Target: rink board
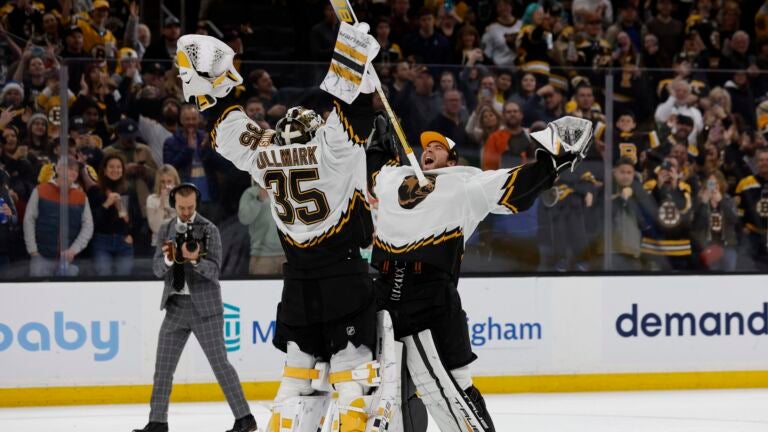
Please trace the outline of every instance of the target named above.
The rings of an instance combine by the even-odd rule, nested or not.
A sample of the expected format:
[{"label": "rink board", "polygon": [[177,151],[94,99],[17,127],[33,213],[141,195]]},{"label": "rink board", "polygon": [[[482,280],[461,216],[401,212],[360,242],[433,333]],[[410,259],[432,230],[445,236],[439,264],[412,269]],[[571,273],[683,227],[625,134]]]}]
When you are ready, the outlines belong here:
[{"label": "rink board", "polygon": [[[486,392],[526,392],[768,387],[768,276],[553,277],[541,278],[464,278],[459,284],[473,348],[479,359],[472,364],[476,385]],[[75,283],[0,283],[0,390],[0,406],[146,402],[150,395],[158,330],[164,314],[159,309],[162,285],[158,282],[83,282]],[[225,309],[225,338],[230,360],[238,371],[249,399],[270,399],[276,390],[284,356],[272,346],[275,307],[280,297],[281,281],[277,280],[223,281]],[[176,373],[173,399],[179,401],[223,399],[199,345],[190,338]]]}]

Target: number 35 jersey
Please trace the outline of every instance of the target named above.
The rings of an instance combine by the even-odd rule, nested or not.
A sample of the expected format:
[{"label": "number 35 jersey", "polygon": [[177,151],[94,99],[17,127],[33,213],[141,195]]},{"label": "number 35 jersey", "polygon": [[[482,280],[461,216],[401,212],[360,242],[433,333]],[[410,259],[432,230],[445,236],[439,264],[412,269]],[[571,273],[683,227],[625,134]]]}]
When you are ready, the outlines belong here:
[{"label": "number 35 jersey", "polygon": [[231,106],[224,111],[216,122],[211,133],[212,144],[221,155],[231,161],[239,169],[249,172],[258,184],[270,192],[272,215],[277,225],[288,264],[297,269],[315,269],[351,257],[359,256],[359,248],[370,245],[372,238],[372,225],[370,211],[365,197],[366,179],[366,167],[365,142],[373,126],[372,95],[361,95],[350,105],[334,99],[334,108],[325,123],[317,129],[315,137],[305,144],[277,145],[273,130],[263,130],[248,118],[240,106]]}]

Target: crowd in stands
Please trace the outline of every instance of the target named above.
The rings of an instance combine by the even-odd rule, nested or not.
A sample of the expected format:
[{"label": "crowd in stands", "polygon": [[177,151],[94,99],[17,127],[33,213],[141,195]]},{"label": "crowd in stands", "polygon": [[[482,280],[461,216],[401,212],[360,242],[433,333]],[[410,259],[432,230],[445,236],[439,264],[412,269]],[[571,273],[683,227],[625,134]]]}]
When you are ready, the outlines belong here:
[{"label": "crowd in stands", "polygon": [[[531,210],[513,217],[489,217],[467,244],[465,271],[498,271],[767,271],[768,267],[768,78],[768,2],[648,0],[360,0],[352,2],[359,20],[367,22],[382,48],[374,63],[388,98],[412,144],[423,130],[435,130],[455,140],[463,164],[489,169],[509,168],[536,158],[529,133],[566,114],[592,120],[596,142],[577,171],[562,175]],[[202,191],[200,212],[220,226],[225,246],[223,274],[279,274],[282,251],[269,211],[268,193],[210,148],[205,116],[183,100],[174,62],[177,41],[183,30],[218,36],[235,50],[244,83],[232,92],[245,108],[248,116],[265,128],[272,127],[291,105],[305,105],[327,115],[332,103],[317,87],[332,55],[338,24],[329,1],[310,1],[291,24],[270,25],[269,16],[225,13],[214,23],[205,15],[251,5],[233,0],[202,2],[196,27],[167,14],[160,22],[146,21],[136,2],[111,0],[10,0],[0,7],[0,277],[149,274],[148,260],[158,241],[155,234],[162,222],[175,216],[168,203],[168,191],[181,182],[192,182]],[[290,14],[291,2],[274,0],[252,7],[261,13]],[[67,154],[61,151],[62,122],[66,123]],[[68,239],[59,238],[65,213]],[[267,41],[260,21],[276,36]],[[307,63],[271,63],[276,59]]]}]

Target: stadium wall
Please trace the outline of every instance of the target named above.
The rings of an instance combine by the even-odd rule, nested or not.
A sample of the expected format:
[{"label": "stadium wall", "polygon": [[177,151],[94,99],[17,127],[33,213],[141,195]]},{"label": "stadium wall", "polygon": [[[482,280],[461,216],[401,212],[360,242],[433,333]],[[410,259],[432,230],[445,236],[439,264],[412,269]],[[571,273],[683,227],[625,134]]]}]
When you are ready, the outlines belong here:
[{"label": "stadium wall", "polygon": [[[479,358],[473,365],[476,386],[489,393],[768,387],[768,276],[705,276],[466,278],[459,283],[473,347]],[[0,406],[18,406],[148,402],[151,389],[157,334],[163,315],[159,308],[162,285],[158,282],[82,282],[74,283],[0,283]],[[241,376],[248,399],[272,399],[284,358],[269,342],[274,331],[274,310],[280,296],[281,281],[277,280],[223,281],[225,309],[225,337],[230,359]],[[224,400],[199,345],[190,339],[178,367],[172,401]]]}]

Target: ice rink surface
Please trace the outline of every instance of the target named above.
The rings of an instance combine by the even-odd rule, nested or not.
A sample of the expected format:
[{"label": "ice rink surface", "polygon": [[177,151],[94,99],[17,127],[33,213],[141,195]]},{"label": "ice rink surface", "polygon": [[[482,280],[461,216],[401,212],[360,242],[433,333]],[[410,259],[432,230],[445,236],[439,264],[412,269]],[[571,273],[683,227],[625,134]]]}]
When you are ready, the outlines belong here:
[{"label": "ice rink surface", "polygon": [[[743,390],[725,391],[712,391],[629,392],[491,395],[486,398],[498,432],[524,431],[529,432],[637,432],[641,431],[666,432],[768,432],[768,390]],[[115,405],[0,409],[0,432],[126,432],[145,426],[149,409],[147,405]],[[234,423],[226,403],[178,403],[171,405],[169,417],[170,430],[176,432],[224,432]],[[264,428],[269,417],[268,402],[250,402],[260,427]],[[430,424],[429,432],[437,432],[437,428]]]}]

